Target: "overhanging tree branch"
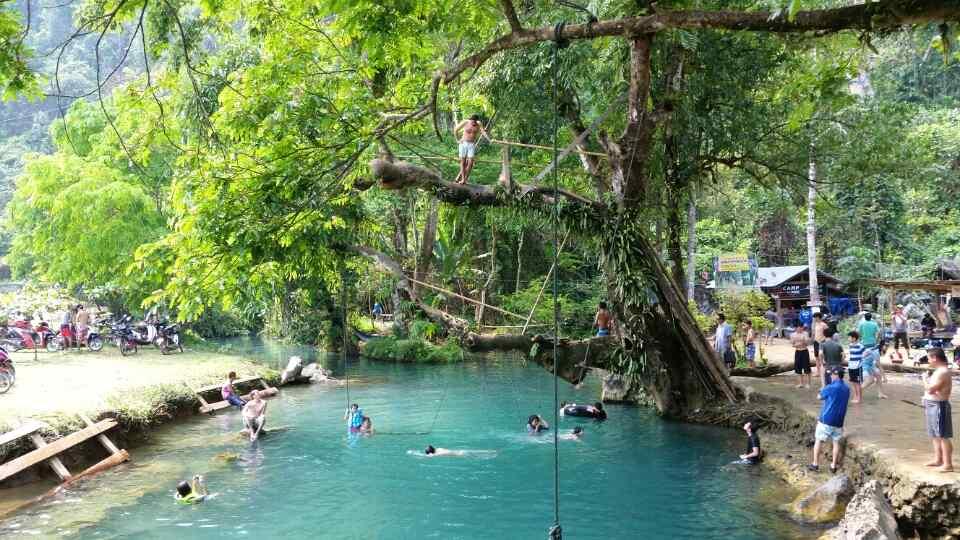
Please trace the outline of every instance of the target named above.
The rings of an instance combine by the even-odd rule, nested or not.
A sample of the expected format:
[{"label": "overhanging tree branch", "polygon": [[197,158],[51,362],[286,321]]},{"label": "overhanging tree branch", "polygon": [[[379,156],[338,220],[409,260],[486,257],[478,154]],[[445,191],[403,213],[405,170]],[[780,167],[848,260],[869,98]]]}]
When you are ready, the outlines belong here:
[{"label": "overhanging tree branch", "polygon": [[[801,11],[791,20],[785,10],[776,12],[712,11],[689,10],[673,11],[658,11],[651,15],[610,20],[593,23],[568,25],[563,28],[563,37],[569,40],[590,39],[607,36],[633,36],[673,29],[706,29],[786,33],[820,32],[829,33],[846,30],[875,31],[890,29],[909,24],[960,20],[960,3],[954,1],[932,0],[883,0],[839,8]],[[514,30],[495,40],[476,53],[440,72],[442,83],[447,84],[469,69],[478,67],[497,53],[555,39],[553,26],[531,29]]]}]

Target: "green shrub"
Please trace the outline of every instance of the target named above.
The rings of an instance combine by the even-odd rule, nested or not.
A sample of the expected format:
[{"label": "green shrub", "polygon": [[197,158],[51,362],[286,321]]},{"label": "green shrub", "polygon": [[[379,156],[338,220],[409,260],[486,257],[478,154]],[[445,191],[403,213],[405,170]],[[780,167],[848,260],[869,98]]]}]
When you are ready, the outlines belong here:
[{"label": "green shrub", "polygon": [[440,331],[438,325],[429,321],[416,320],[410,326],[409,334],[411,339],[417,339],[432,342],[434,342]]},{"label": "green shrub", "polygon": [[404,339],[391,336],[371,340],[364,346],[363,355],[371,359],[413,363],[445,363],[458,362],[464,360],[464,354],[461,348],[454,341],[448,341],[438,346],[420,339]]}]

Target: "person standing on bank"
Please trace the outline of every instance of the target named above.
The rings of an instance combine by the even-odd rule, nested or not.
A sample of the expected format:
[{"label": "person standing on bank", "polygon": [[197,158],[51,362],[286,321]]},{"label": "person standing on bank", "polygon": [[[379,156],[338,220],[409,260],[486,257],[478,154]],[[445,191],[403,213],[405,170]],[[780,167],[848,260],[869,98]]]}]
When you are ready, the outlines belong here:
[{"label": "person standing on bank", "polygon": [[812,471],[819,471],[819,456],[822,443],[828,439],[832,440],[832,457],[830,469],[831,473],[837,473],[840,450],[840,442],[843,436],[843,425],[850,395],[850,390],[843,381],[843,368],[834,368],[831,372],[831,378],[832,382],[821,390],[818,397],[823,403],[815,432],[815,442],[812,462],[807,468]]},{"label": "person standing on bank", "polygon": [[716,330],[714,346],[716,351],[719,355],[725,366],[729,369],[734,367],[735,363],[735,357],[732,348],[732,327],[726,321],[725,314],[721,313],[717,315],[718,325]]},{"label": "person standing on bank", "polygon": [[892,319],[893,339],[894,351],[898,362],[903,362],[903,357],[900,353],[899,346],[902,342],[904,346],[907,357],[909,357],[910,349],[908,334],[908,320],[903,310],[903,306],[899,303],[893,313]]},{"label": "person standing on bank", "polygon": [[608,309],[606,302],[602,301],[598,305],[598,309],[596,315],[595,314],[594,326],[597,330],[596,336],[599,337],[609,336],[611,333],[612,319],[613,321],[612,315]]},{"label": "person standing on bank", "polygon": [[744,323],[743,329],[745,334],[744,341],[745,356],[749,367],[752,368],[756,367],[755,359],[757,346],[756,343],[756,333],[753,328],[753,322],[748,318]]},{"label": "person standing on bank", "polygon": [[837,368],[842,368],[843,356],[843,347],[836,338],[835,332],[828,329],[825,334],[825,339],[820,348],[820,357],[819,361],[823,366],[821,381],[821,389],[830,384],[831,380],[831,372]]},{"label": "person standing on bank", "polygon": [[813,337],[813,342],[812,342],[816,367],[815,375],[823,378],[828,381],[829,376],[824,370],[820,353],[820,347],[827,337],[825,333],[829,326],[823,319],[822,313],[818,312],[813,315],[812,331]]},{"label": "person standing on bank", "polygon": [[794,331],[790,337],[791,344],[795,350],[794,361],[794,371],[799,377],[799,382],[796,387],[799,388],[809,388],[810,381],[811,367],[809,352],[808,347],[809,341],[809,337],[803,324],[798,321]]},{"label": "person standing on bank", "polygon": [[934,459],[925,465],[929,467],[939,467],[939,471],[946,473],[953,472],[952,455],[952,413],[950,399],[952,388],[952,381],[947,364],[946,356],[942,348],[937,347],[927,350],[927,356],[930,366],[935,370],[929,377],[926,372],[921,373],[925,391],[922,400],[927,431],[932,440]]},{"label": "person standing on bank", "polygon": [[[459,184],[467,184],[474,164],[477,144],[481,136],[489,138],[480,121],[479,115],[474,114],[469,119],[462,121],[454,127],[453,133],[455,138],[459,139],[458,151],[460,163],[460,170],[455,181]],[[462,130],[463,132],[462,137],[458,134]]]},{"label": "person standing on bank", "polygon": [[856,404],[862,402],[862,389],[861,385],[863,380],[863,360],[866,350],[863,345],[859,342],[859,333],[855,331],[851,331],[848,335],[850,341],[848,348],[849,353],[848,362],[848,373],[853,395],[852,403]]}]

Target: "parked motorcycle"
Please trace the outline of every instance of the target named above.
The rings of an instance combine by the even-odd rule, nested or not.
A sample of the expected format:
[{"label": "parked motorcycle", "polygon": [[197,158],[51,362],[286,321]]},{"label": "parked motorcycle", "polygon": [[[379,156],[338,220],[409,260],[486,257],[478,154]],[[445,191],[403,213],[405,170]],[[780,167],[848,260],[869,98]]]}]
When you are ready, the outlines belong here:
[{"label": "parked motorcycle", "polygon": [[41,321],[36,327],[31,328],[28,322],[24,321],[17,321],[11,326],[7,326],[2,332],[2,337],[0,341],[10,352],[16,352],[23,349],[46,348],[50,350],[59,350],[55,348],[50,349],[50,339],[56,335],[49,327],[46,322]]},{"label": "parked motorcycle", "polygon": [[131,355],[136,353],[138,348],[138,341],[130,325],[131,317],[127,316],[114,321],[110,325],[110,329],[108,336],[115,344],[123,356]]},{"label": "parked motorcycle", "polygon": [[138,344],[143,345],[156,344],[159,334],[159,330],[160,324],[151,322],[141,321],[135,325],[131,325],[131,330]]},{"label": "parked motorcycle", "polygon": [[13,363],[4,347],[0,347],[0,394],[5,393],[15,384],[16,372]]},{"label": "parked motorcycle", "polygon": [[159,348],[162,354],[167,354],[177,349],[182,354],[183,350],[179,334],[180,325],[176,323],[170,324],[166,321],[157,324],[157,337],[154,344]]}]

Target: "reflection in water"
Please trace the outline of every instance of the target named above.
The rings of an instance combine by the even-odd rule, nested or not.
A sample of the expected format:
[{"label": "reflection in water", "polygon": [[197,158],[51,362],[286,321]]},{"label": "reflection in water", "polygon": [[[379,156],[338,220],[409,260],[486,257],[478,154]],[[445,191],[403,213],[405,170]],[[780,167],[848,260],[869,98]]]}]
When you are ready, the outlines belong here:
[{"label": "reflection in water", "polygon": [[[240,411],[230,410],[213,417],[197,417],[157,431],[151,445],[134,450],[132,464],[114,469],[16,517],[0,523],[0,536],[38,535],[42,537],[195,539],[248,537],[267,538],[542,538],[553,516],[553,436],[531,437],[524,430],[527,416],[536,413],[552,418],[552,381],[543,370],[505,360],[432,367],[350,362],[351,396],[373,420],[377,433],[369,437],[347,432],[343,420],[345,389],[320,385],[286,389],[269,403],[269,425],[289,427],[253,443],[239,437]],[[586,429],[581,441],[561,441],[561,519],[569,538],[724,538],[728,539],[809,538],[818,535],[784,520],[774,506],[757,497],[769,486],[781,486],[759,468],[724,469],[744,445],[740,432],[665,422],[645,409],[611,406],[607,423],[562,418],[558,428],[565,432],[580,424]],[[216,498],[198,505],[175,505],[172,495],[176,482],[202,473]],[[417,459],[406,452],[430,446],[493,451],[470,459]],[[598,389],[594,381],[577,390],[564,385],[561,399],[592,402]],[[368,384],[354,384],[361,374]]]}]

